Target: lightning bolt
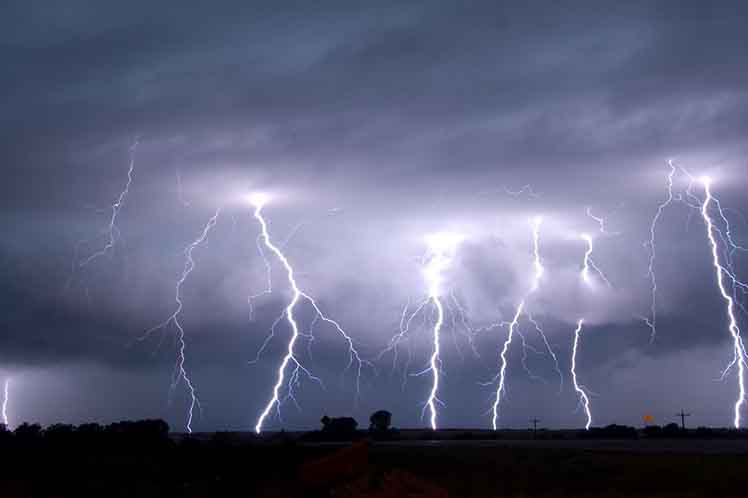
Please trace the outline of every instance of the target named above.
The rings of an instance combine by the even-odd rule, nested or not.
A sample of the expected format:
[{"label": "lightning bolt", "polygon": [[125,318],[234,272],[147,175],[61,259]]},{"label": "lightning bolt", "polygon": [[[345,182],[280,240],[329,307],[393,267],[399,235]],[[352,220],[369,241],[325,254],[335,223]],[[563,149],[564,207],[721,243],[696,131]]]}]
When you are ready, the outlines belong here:
[{"label": "lightning bolt", "polygon": [[162,330],[173,324],[177,330],[178,350],[174,373],[172,377],[171,392],[175,389],[180,381],[184,381],[190,396],[190,401],[187,414],[186,427],[188,433],[192,433],[192,426],[194,407],[202,408],[194,385],[185,367],[186,356],[185,352],[186,346],[184,329],[179,320],[183,307],[183,303],[181,295],[181,288],[195,267],[193,256],[193,251],[206,240],[211,229],[216,225],[221,210],[219,207],[204,227],[200,235],[184,249],[185,261],[182,273],[176,284],[175,291],[175,297],[176,307],[173,313],[163,322],[147,331],[141,339],[145,338],[157,330]]},{"label": "lightning bolt", "polygon": [[499,383],[497,389],[495,398],[492,409],[493,412],[492,423],[493,430],[497,430],[498,427],[499,407],[502,395],[503,393],[505,396],[505,375],[507,364],[507,356],[508,350],[513,338],[513,334],[516,328],[525,305],[525,301],[524,299],[520,301],[513,318],[509,325],[507,337],[504,343],[500,354],[501,364],[499,375]]},{"label": "lightning bolt", "polygon": [[[528,356],[528,351],[538,355],[544,356],[546,354],[528,343],[520,325],[519,321],[521,314],[517,317],[517,321],[498,321],[484,328],[478,329],[478,332],[486,332],[498,328],[510,327],[512,336],[516,333],[520,338],[522,350],[521,363],[523,369],[531,380],[538,380],[547,383],[546,379],[534,373],[527,364]],[[547,352],[554,362],[554,367],[559,378],[559,395],[563,392],[564,377],[556,354],[546,336],[544,330],[538,321],[536,321],[531,313],[527,312],[525,314],[527,320],[534,328],[543,342]],[[498,377],[498,376],[491,381],[479,384],[483,385],[492,385]]]},{"label": "lightning bolt", "polygon": [[463,237],[456,234],[446,233],[440,233],[429,238],[430,259],[424,271],[424,276],[428,286],[428,297],[436,309],[436,320],[433,327],[433,347],[429,369],[432,375],[432,387],[426,405],[430,413],[430,425],[433,431],[437,429],[437,413],[436,404],[441,402],[437,396],[439,384],[439,373],[441,368],[440,349],[440,334],[444,319],[444,308],[440,298],[442,294],[443,274],[452,262],[454,250]]},{"label": "lightning bolt", "polygon": [[592,282],[590,275],[590,269],[594,270],[597,275],[610,287],[612,287],[612,285],[605,275],[595,263],[591,256],[593,251],[593,240],[591,236],[587,234],[582,234],[581,238],[586,242],[587,248],[584,255],[583,266],[581,273],[581,277],[586,284],[591,284]]},{"label": "lightning bolt", "polygon": [[126,184],[115,201],[110,207],[110,217],[105,233],[107,237],[107,242],[103,247],[86,258],[79,262],[79,267],[84,267],[94,260],[106,254],[114,248],[119,231],[116,225],[117,218],[123,206],[130,189],[133,179],[135,163],[135,156],[140,139],[136,138],[129,150],[130,157]]},{"label": "lightning bolt", "polygon": [[727,276],[734,284],[738,282],[735,276],[726,268],[721,263],[718,246],[715,234],[717,230],[709,213],[710,204],[714,202],[720,212],[722,211],[715,199],[712,197],[710,187],[711,181],[707,176],[701,179],[705,193],[705,198],[701,206],[701,214],[707,228],[707,234],[711,248],[712,260],[717,279],[718,289],[726,305],[726,310],[729,321],[728,329],[733,340],[733,359],[723,373],[723,377],[729,369],[737,363],[738,369],[738,380],[739,394],[734,406],[734,427],[739,429],[741,420],[741,408],[745,401],[745,377],[746,353],[735,314],[734,308],[735,302],[733,297],[727,291],[725,286],[724,277]]},{"label": "lightning bolt", "polygon": [[3,423],[7,430],[9,427],[9,421],[8,410],[10,387],[10,380],[11,379],[7,378],[4,383],[4,395],[2,405],[2,417]]},{"label": "lightning bolt", "polygon": [[[533,347],[527,342],[525,337],[520,328],[517,326],[516,331],[520,338],[522,350],[521,363],[522,367],[525,371],[530,379],[535,380],[539,380],[545,382],[545,379],[533,373],[533,371],[529,367],[527,363],[528,357],[528,350],[534,353],[538,354],[542,354],[541,352]],[[503,322],[501,326],[509,325],[509,322]]]},{"label": "lightning bolt", "polygon": [[256,239],[256,246],[259,254],[265,266],[266,272],[266,285],[264,289],[259,292],[248,297],[247,301],[249,308],[249,317],[250,321],[254,321],[254,302],[262,296],[272,294],[272,267],[263,250],[264,243],[263,242],[263,236],[261,233]]},{"label": "lightning bolt", "polygon": [[[249,312],[249,320],[254,322],[255,316],[255,307],[254,302],[264,296],[272,294],[273,290],[272,285],[272,266],[263,249],[264,245],[263,236],[260,232],[256,239],[256,245],[258,253],[263,261],[265,267],[266,283],[265,288],[258,292],[247,297]],[[282,251],[285,248],[300,231],[300,230],[311,223],[303,221],[296,224],[279,246]],[[313,336],[309,335],[310,343],[313,342]],[[262,348],[259,352],[261,354]],[[328,216],[332,216],[330,213]]]},{"label": "lightning bolt", "polygon": [[539,235],[542,218],[536,217],[532,222],[533,254],[534,258],[533,260],[534,274],[530,290],[520,302],[509,325],[507,337],[504,343],[500,354],[501,366],[497,376],[499,380],[492,408],[492,426],[493,430],[497,430],[498,426],[499,410],[502,396],[506,394],[505,384],[506,380],[507,354],[510,346],[521,315],[525,307],[526,299],[539,288],[540,281],[545,271],[542,262],[539,251]]},{"label": "lightning bolt", "polygon": [[667,176],[666,193],[666,197],[664,201],[659,204],[650,226],[650,238],[646,245],[650,251],[648,270],[646,275],[649,277],[651,286],[651,296],[650,317],[642,317],[645,323],[650,329],[650,343],[654,342],[657,332],[656,327],[657,323],[656,300],[657,284],[656,275],[654,270],[656,255],[655,237],[657,224],[665,208],[668,207],[674,198],[673,193],[673,181],[676,171],[676,167],[672,160],[667,160],[670,170]]},{"label": "lightning bolt", "polygon": [[[736,278],[734,274],[734,255],[736,251],[744,252],[748,251],[748,248],[738,244],[733,240],[730,222],[725,213],[728,209],[723,209],[718,198],[711,197],[718,214],[724,225],[724,232],[715,226],[714,229],[719,236],[725,248],[730,248],[724,250],[725,260],[724,268],[726,268],[732,284],[733,296],[735,303],[743,312],[748,314],[748,310],[743,303],[738,297],[738,290],[744,296],[748,291],[748,285]],[[694,185],[698,180],[687,170],[682,166],[677,166],[689,180],[689,184],[685,192],[685,198],[679,195],[679,200],[689,208],[689,216],[687,222],[687,227],[694,212],[701,214],[702,206],[702,202],[693,192]],[[723,374],[723,378],[729,369],[729,367]],[[735,212],[741,216],[743,215],[739,212]]]},{"label": "lightning bolt", "polygon": [[[379,360],[387,353],[393,351],[392,370],[393,374],[396,371],[399,354],[399,346],[404,341],[408,341],[408,358],[403,370],[403,377],[401,385],[402,390],[405,390],[409,373],[409,368],[413,357],[408,335],[413,321],[426,307],[429,303],[430,299],[426,298],[416,305],[413,312],[409,313],[411,306],[410,297],[401,314],[398,332],[391,338],[387,347],[378,354],[375,360]],[[427,315],[424,313],[424,321]]]},{"label": "lightning bolt", "polygon": [[[586,418],[585,430],[588,430],[591,424],[591,414],[589,397],[585,391],[586,388],[578,383],[576,368],[576,362],[578,350],[579,338],[585,320],[582,318],[577,321],[577,326],[574,332],[574,336],[571,361],[571,372],[574,388],[579,396],[579,402],[585,412]],[[602,272],[592,261],[591,256],[593,249],[592,238],[586,234],[582,234],[581,238],[585,241],[587,246],[583,258],[583,267],[580,273],[581,278],[586,285],[591,286],[592,282],[590,276],[590,268],[594,269],[603,281],[605,281],[610,287],[610,283]]]},{"label": "lightning bolt", "polygon": [[437,429],[437,416],[436,403],[441,403],[437,396],[439,384],[439,372],[441,367],[440,350],[440,333],[444,318],[444,310],[440,299],[438,295],[434,294],[431,298],[437,311],[437,319],[434,325],[433,332],[433,351],[430,360],[430,368],[432,375],[432,387],[427,402],[427,406],[430,413],[430,425],[433,431]]},{"label": "lightning bolt", "polygon": [[[443,274],[451,266],[456,248],[462,241],[464,237],[460,234],[448,232],[440,232],[426,237],[427,250],[422,259],[423,276],[427,286],[427,296],[409,313],[411,307],[410,300],[405,306],[400,318],[399,332],[392,337],[387,347],[377,356],[378,360],[389,351],[393,351],[393,372],[396,368],[399,344],[406,339],[412,322],[419,314],[423,314],[424,326],[429,321],[428,310],[429,304],[433,305],[436,318],[431,328],[432,336],[432,351],[427,368],[412,375],[417,377],[430,372],[432,379],[432,384],[427,401],[424,405],[423,414],[428,410],[430,426],[435,431],[437,427],[437,404],[444,405],[438,397],[441,367],[440,348],[441,333],[445,318],[445,305],[450,311],[455,329],[459,317],[463,326],[468,332],[468,339],[472,347],[472,330],[469,325],[463,308],[454,294],[450,293],[453,309],[448,300],[443,303]],[[407,379],[409,366],[412,359],[412,353],[409,345],[408,350],[408,362],[405,366],[402,386],[404,390]]]},{"label": "lightning bolt", "polygon": [[535,271],[533,282],[530,292],[531,293],[538,289],[541,279],[545,271],[544,267],[543,267],[539,251],[539,238],[540,226],[543,218],[537,217],[533,221],[532,225],[533,243],[533,264]]},{"label": "lightning bolt", "polygon": [[615,236],[620,235],[620,232],[611,232],[607,230],[606,226],[606,222],[605,218],[601,216],[597,216],[592,213],[591,207],[587,206],[585,209],[586,216],[588,217],[597,223],[599,227],[599,232],[604,235]]},{"label": "lightning bolt", "polygon": [[309,372],[295,355],[295,344],[301,335],[298,324],[294,315],[294,311],[299,301],[304,300],[312,306],[318,319],[332,326],[344,339],[348,344],[349,361],[345,370],[351,369],[355,362],[357,366],[356,385],[356,392],[357,400],[360,395],[360,384],[363,365],[371,365],[368,361],[362,359],[356,349],[352,339],[336,321],[326,316],[312,297],[300,289],[295,279],[293,267],[279,247],[274,244],[270,237],[267,223],[262,214],[263,207],[269,200],[267,196],[260,194],[250,195],[249,201],[254,207],[254,216],[260,225],[262,240],[266,249],[273,253],[285,269],[288,281],[294,294],[285,309],[284,314],[292,330],[292,335],[288,343],[286,352],[277,371],[277,380],[273,387],[271,398],[261,413],[255,425],[255,433],[260,434],[265,421],[275,406],[279,412],[281,403],[280,392],[286,382],[285,377],[285,372],[289,365],[295,366],[289,375],[288,388],[288,397],[295,401],[291,387],[298,382],[299,375],[302,371],[314,380],[319,380]]},{"label": "lightning bolt", "polygon": [[584,410],[586,417],[585,429],[589,430],[592,418],[589,400],[584,387],[578,383],[576,371],[576,361],[580,334],[584,323],[584,319],[579,319],[574,334],[571,362],[571,372],[574,388],[579,395],[580,403]]},{"label": "lightning bolt", "polygon": [[446,301],[447,307],[452,320],[452,326],[454,345],[460,357],[464,359],[457,340],[457,332],[464,336],[473,353],[476,358],[481,357],[474,342],[476,332],[472,327],[468,318],[468,313],[452,290],[449,294],[450,299]]},{"label": "lightning bolt", "polygon": [[547,337],[543,329],[537,321],[533,317],[532,313],[526,313],[527,319],[534,327],[536,331],[540,336],[547,350],[553,361],[556,372],[559,377],[559,389],[558,393],[561,394],[563,390],[564,377],[556,354],[547,338]]}]

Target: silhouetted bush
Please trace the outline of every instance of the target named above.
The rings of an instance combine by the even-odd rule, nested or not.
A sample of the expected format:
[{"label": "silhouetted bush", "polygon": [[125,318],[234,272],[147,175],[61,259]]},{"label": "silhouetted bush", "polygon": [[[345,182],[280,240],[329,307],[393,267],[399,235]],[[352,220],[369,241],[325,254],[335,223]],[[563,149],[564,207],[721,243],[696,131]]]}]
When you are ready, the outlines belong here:
[{"label": "silhouetted bush", "polygon": [[647,425],[642,431],[645,437],[654,439],[662,437],[662,428],[658,425]]},{"label": "silhouetted bush", "polygon": [[695,431],[693,435],[697,438],[703,438],[707,439],[714,438],[715,436],[715,432],[713,429],[706,427],[701,426],[703,427],[698,427]]},{"label": "silhouetted bush", "polygon": [[232,432],[228,431],[217,431],[212,435],[211,440],[213,444],[220,445],[228,444],[236,439],[236,434]]},{"label": "silhouetted bush", "polygon": [[[320,431],[314,431],[306,433],[298,439],[305,442],[342,441],[354,441],[362,439],[366,436],[366,432],[357,430],[358,424],[356,420],[350,417],[345,417],[333,418],[325,416],[320,420],[323,426]],[[284,438],[292,443],[292,439],[289,435]]]},{"label": "silhouetted bush", "polygon": [[119,422],[103,427],[97,423],[83,424],[78,427],[67,424],[53,424],[44,429],[38,424],[21,423],[13,432],[0,430],[0,446],[6,448],[42,450],[81,451],[89,452],[105,449],[117,450],[126,449],[134,451],[152,451],[175,445],[170,438],[168,424],[161,420],[135,421]]},{"label": "silhouetted bush", "polygon": [[674,423],[670,423],[663,427],[663,436],[670,438],[676,438],[684,436],[684,432],[678,424]]},{"label": "silhouetted bush", "polygon": [[637,439],[638,435],[637,431],[634,427],[612,424],[602,428],[593,428],[580,434],[580,437],[588,439]]},{"label": "silhouetted bush", "polygon": [[370,425],[369,432],[372,438],[379,440],[389,440],[394,438],[398,433],[391,428],[391,423],[392,415],[389,411],[383,410],[379,410],[370,415]]},{"label": "silhouetted bush", "polygon": [[25,422],[20,425],[14,430],[14,435],[16,440],[24,444],[35,442],[41,439],[42,429],[39,424],[30,424]]},{"label": "silhouetted bush", "polygon": [[321,422],[323,426],[322,431],[333,433],[348,433],[353,432],[357,429],[358,425],[357,421],[351,417],[343,417],[331,418],[326,415],[322,417]]},{"label": "silhouetted bush", "polygon": [[13,433],[7,429],[6,424],[0,424],[0,447],[5,447],[9,445],[13,438]]},{"label": "silhouetted bush", "polygon": [[389,430],[391,423],[392,415],[389,411],[383,410],[379,410],[370,415],[370,430],[378,432],[385,432]]},{"label": "silhouetted bush", "polygon": [[74,441],[75,431],[75,427],[67,424],[55,424],[47,427],[43,432],[43,436],[45,440],[45,443],[53,445],[60,445],[72,443]]}]

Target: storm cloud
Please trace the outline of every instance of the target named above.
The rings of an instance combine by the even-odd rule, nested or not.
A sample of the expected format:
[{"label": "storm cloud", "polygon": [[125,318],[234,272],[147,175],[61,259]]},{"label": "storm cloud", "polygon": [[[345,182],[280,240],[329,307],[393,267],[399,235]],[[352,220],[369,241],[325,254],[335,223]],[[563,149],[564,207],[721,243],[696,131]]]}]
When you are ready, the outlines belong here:
[{"label": "storm cloud", "polygon": [[[164,416],[177,431],[184,427],[184,386],[169,393],[175,350],[173,328],[144,338],[145,331],[167,318],[174,309],[174,287],[184,265],[184,251],[219,206],[223,211],[206,241],[194,251],[195,268],[183,288],[187,362],[205,411],[194,423],[198,430],[250,428],[267,400],[290,330],[281,323],[258,362],[252,361],[290,295],[281,266],[272,263],[273,294],[247,301],[266,286],[265,265],[255,246],[259,229],[245,195],[253,190],[272,194],[265,211],[271,232],[297,270],[299,282],[349,332],[366,358],[375,359],[398,329],[404,305],[425,297],[421,262],[425,234],[449,229],[466,235],[446,280],[477,333],[471,345],[465,329],[448,322],[443,339],[442,426],[487,427],[499,352],[507,329],[489,325],[509,318],[529,286],[532,267],[530,218],[544,216],[540,244],[547,275],[529,304],[555,348],[567,378],[560,395],[550,358],[530,352],[528,365],[547,382],[532,380],[522,368],[518,342],[510,352],[508,396],[502,405],[502,426],[525,427],[535,415],[551,428],[582,426],[568,373],[573,325],[586,316],[578,373],[591,391],[596,424],[638,423],[646,412],[665,423],[683,406],[696,424],[729,425],[736,378],[716,382],[732,353],[723,303],[717,293],[703,223],[684,204],[674,203],[665,210],[657,230],[658,335],[654,343],[640,316],[650,314],[647,241],[653,214],[664,198],[669,158],[695,173],[714,176],[714,192],[729,211],[735,241],[748,243],[744,197],[748,124],[748,6],[743,2],[507,2],[144,2],[72,2],[10,1],[0,8],[0,109],[2,305],[4,321],[0,338],[0,376],[13,379],[12,420],[71,421]],[[317,323],[313,345],[300,344],[306,366],[324,381],[324,387],[304,377],[296,393],[299,408],[289,401],[268,428],[311,428],[323,414],[353,414],[363,423],[376,408],[392,410],[396,426],[419,426],[430,379],[411,375],[425,368],[430,348],[428,329],[414,331],[409,369],[404,348],[394,370],[390,353],[364,369],[359,398],[344,344],[332,329]],[[82,266],[80,262],[106,245],[110,208],[125,185],[132,144],[136,141],[132,184],[117,217],[117,243],[106,255]],[[613,284],[590,289],[579,283],[584,231],[595,235],[595,261]],[[524,321],[524,336],[538,349],[543,345]],[[584,211],[606,217],[608,235]],[[307,328],[313,315],[304,307],[299,316]],[[738,275],[746,256],[735,254]],[[675,190],[687,187],[679,174]]]}]

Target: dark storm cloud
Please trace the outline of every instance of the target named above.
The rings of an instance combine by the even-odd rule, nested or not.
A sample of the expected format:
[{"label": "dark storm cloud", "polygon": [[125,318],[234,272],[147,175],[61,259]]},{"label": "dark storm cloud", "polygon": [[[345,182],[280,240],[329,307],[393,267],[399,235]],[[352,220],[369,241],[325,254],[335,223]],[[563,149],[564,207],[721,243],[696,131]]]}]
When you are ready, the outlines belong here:
[{"label": "dark storm cloud", "polygon": [[[396,330],[405,301],[423,292],[419,265],[425,232],[447,229],[468,233],[450,279],[477,326],[507,318],[528,284],[529,216],[545,215],[542,250],[550,275],[532,302],[567,370],[571,327],[580,313],[591,319],[581,366],[591,389],[613,394],[593,400],[604,421],[637,421],[639,405],[670,414],[672,399],[656,400],[651,380],[666,365],[673,384],[680,364],[698,379],[702,395],[687,399],[709,424],[726,422],[707,407],[731,403],[730,383],[711,393],[708,386],[729,355],[722,304],[716,294],[702,227],[679,205],[668,210],[659,231],[660,337],[653,346],[637,315],[649,312],[645,241],[653,211],[664,195],[665,159],[675,156],[690,169],[715,174],[724,204],[740,210],[748,126],[746,7],[743,3],[655,2],[508,2],[384,2],[366,5],[348,2],[159,2],[18,2],[5,3],[0,16],[0,57],[6,77],[0,81],[2,185],[4,331],[0,340],[1,369],[26,380],[29,407],[48,369],[64,371],[73,385],[87,376],[108,376],[144,395],[122,405],[122,413],[163,413],[150,384],[168,381],[173,349],[170,334],[154,355],[160,336],[141,342],[136,339],[171,313],[185,245],[196,237],[218,204],[226,208],[206,245],[195,252],[196,268],[183,289],[189,358],[200,392],[213,411],[203,428],[248,427],[264,401],[287,330],[279,327],[262,363],[247,365],[282,307],[286,289],[281,268],[274,267],[275,298],[257,301],[257,321],[249,322],[247,297],[263,289],[264,267],[254,247],[258,227],[236,195],[253,187],[277,192],[278,202],[267,207],[273,235],[280,240],[305,222],[286,248],[303,284],[356,338],[369,358],[377,354]],[[306,412],[288,415],[288,427],[309,427],[324,409],[361,415],[386,403],[402,414],[399,425],[416,425],[425,391],[425,377],[413,378],[401,392],[402,370],[390,376],[387,362],[365,376],[363,398],[354,410],[350,372],[336,385],[347,354],[332,330],[321,327],[310,360],[329,384],[324,392],[307,382],[299,399]],[[447,425],[482,425],[492,390],[477,384],[492,378],[504,328],[475,338],[482,357],[472,358],[465,337],[445,336],[444,420]],[[549,424],[575,425],[574,398],[568,390],[560,400],[549,386],[528,382],[514,350],[506,424],[523,425],[529,413],[550,409]],[[595,257],[615,286],[592,294],[579,285],[580,231],[594,232],[598,226],[583,214],[587,204],[606,217],[618,236],[597,238]],[[100,232],[126,177],[128,148],[140,136],[133,184],[117,223],[122,237],[112,253],[82,269],[75,264],[106,242]],[[44,411],[71,419],[113,416],[88,399],[75,415],[45,405]],[[415,344],[413,370],[422,367],[428,340],[422,334]],[[530,182],[541,197],[505,194]],[[547,359],[536,358],[533,367],[552,380]],[[178,425],[182,414],[173,406],[166,414]],[[736,238],[745,232],[736,215]]]}]

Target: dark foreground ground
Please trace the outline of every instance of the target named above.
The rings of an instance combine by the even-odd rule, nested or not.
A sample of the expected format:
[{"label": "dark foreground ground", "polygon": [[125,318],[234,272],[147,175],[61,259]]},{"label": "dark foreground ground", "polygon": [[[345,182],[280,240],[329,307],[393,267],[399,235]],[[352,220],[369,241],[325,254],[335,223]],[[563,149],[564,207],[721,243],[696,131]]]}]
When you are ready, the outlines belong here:
[{"label": "dark foreground ground", "polygon": [[[674,440],[588,441],[505,439],[495,441],[465,440],[424,441],[420,440],[359,443],[351,451],[349,443],[302,442],[288,435],[259,441],[239,435],[222,435],[189,438],[173,437],[162,444],[107,444],[69,441],[50,445],[28,444],[2,448],[0,455],[0,498],[36,496],[63,497],[225,497],[415,497],[438,496],[463,497],[748,497],[748,440]],[[344,454],[325,463],[319,460],[340,453]]]}]

